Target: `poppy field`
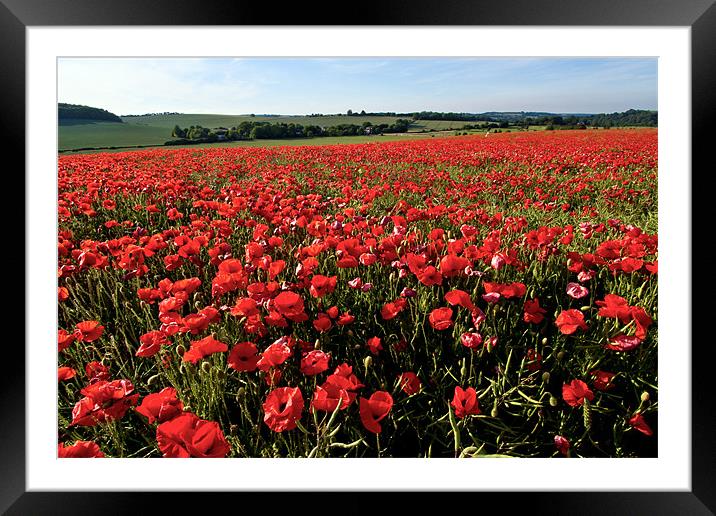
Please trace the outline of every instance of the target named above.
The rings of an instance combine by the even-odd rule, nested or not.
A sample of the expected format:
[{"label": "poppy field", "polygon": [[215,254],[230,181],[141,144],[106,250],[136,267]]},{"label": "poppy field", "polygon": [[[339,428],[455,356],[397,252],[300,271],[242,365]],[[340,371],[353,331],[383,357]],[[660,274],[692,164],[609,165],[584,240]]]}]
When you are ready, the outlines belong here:
[{"label": "poppy field", "polygon": [[555,457],[656,457],[658,401],[657,357],[658,345],[657,133],[656,129],[523,132],[351,145],[256,148],[179,149],[62,156],[58,158],[58,457]]}]

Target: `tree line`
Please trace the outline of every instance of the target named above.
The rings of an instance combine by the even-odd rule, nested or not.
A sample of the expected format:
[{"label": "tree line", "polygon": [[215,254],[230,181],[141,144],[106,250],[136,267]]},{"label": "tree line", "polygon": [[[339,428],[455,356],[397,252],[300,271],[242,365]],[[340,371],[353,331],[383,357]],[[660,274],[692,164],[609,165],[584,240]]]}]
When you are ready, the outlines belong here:
[{"label": "tree line", "polygon": [[325,127],[314,125],[304,125],[293,123],[280,123],[245,121],[236,126],[229,128],[207,128],[199,125],[182,128],[176,124],[170,136],[177,139],[165,143],[165,145],[177,145],[187,143],[196,143],[213,142],[225,140],[233,141],[242,140],[268,139],[303,138],[340,136],[353,136],[371,134],[402,133],[407,131],[411,121],[406,119],[398,119],[393,124],[382,123],[377,125],[367,121],[360,125],[354,124],[341,124]]}]

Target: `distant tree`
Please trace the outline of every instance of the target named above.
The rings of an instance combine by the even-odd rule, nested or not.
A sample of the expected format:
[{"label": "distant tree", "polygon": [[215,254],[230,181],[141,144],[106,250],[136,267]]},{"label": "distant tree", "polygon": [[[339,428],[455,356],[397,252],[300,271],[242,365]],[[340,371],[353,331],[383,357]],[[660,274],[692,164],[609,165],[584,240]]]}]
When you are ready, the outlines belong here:
[{"label": "distant tree", "polygon": [[353,114],[352,110],[350,109],[348,109],[347,112],[347,116],[352,116]]},{"label": "distant tree", "polygon": [[186,136],[186,131],[181,128],[177,125],[176,124],[172,132],[172,137],[183,138],[187,137]]}]

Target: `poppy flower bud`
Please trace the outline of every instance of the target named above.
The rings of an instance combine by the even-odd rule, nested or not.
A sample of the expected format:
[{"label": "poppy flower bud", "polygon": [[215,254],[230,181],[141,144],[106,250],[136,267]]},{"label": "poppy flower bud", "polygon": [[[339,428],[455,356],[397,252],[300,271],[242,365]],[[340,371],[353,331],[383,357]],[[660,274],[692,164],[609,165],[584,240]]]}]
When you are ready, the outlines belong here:
[{"label": "poppy flower bud", "polygon": [[178,344],[176,348],[177,353],[179,356],[183,356],[186,351],[186,349],[182,344]]},{"label": "poppy flower bud", "polygon": [[558,400],[556,397],[552,396],[550,396],[549,402],[550,406],[555,407],[558,405]]},{"label": "poppy flower bud", "polygon": [[202,362],[201,368],[203,372],[208,373],[209,373],[211,369],[211,365],[210,363],[205,361],[206,362]]},{"label": "poppy flower bud", "polygon": [[364,366],[366,370],[372,365],[373,361],[372,357],[369,355],[364,358]]},{"label": "poppy flower bud", "polygon": [[179,368],[179,373],[183,375],[187,373],[187,366],[186,368],[185,364],[181,364]]},{"label": "poppy flower bud", "polygon": [[151,376],[148,380],[147,383],[148,386],[152,386],[157,383],[160,377],[160,375],[159,374]]},{"label": "poppy flower bud", "polygon": [[316,339],[315,343],[314,344],[314,349],[319,350],[321,349],[321,343],[319,339]]},{"label": "poppy flower bud", "polygon": [[548,383],[550,380],[551,376],[549,372],[544,372],[542,376],[542,379],[543,383]]},{"label": "poppy flower bud", "polygon": [[642,402],[646,402],[649,401],[650,397],[649,393],[646,391],[644,391],[641,395],[641,400]]},{"label": "poppy flower bud", "polygon": [[498,410],[497,406],[498,404],[497,399],[496,399],[493,404],[493,407],[491,411],[491,417],[495,418],[498,417]]},{"label": "poppy flower bud", "polygon": [[201,302],[197,300],[194,304],[194,308],[197,310],[201,310],[202,306],[202,304]]},{"label": "poppy flower bud", "polygon": [[246,393],[246,389],[244,387],[240,387],[237,392],[235,396],[236,401],[238,402],[244,397]]},{"label": "poppy flower bud", "polygon": [[464,358],[463,357],[462,361],[460,373],[463,378],[467,373],[466,359]]},{"label": "poppy flower bud", "polygon": [[583,312],[585,312],[589,310],[590,308],[591,307],[587,305],[585,306],[580,307],[580,310]]},{"label": "poppy flower bud", "polygon": [[541,342],[542,342],[542,345],[546,346],[548,343],[548,339],[545,337],[544,337]]},{"label": "poppy flower bud", "polygon": [[562,361],[564,358],[566,354],[564,351],[560,351],[557,355],[556,357],[558,361]]}]

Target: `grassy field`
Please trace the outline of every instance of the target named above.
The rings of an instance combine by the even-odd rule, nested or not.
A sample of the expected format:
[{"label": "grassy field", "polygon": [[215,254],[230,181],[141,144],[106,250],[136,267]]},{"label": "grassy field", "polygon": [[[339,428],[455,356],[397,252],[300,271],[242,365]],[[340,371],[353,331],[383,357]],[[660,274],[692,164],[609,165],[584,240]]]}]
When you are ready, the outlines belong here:
[{"label": "grassy field", "polygon": [[[171,132],[175,125],[185,128],[194,125],[212,128],[237,126],[244,121],[266,121],[274,123],[294,123],[304,125],[316,125],[327,127],[342,124],[361,124],[368,121],[374,124],[386,123],[392,125],[399,117],[343,116],[325,116],[321,117],[299,116],[255,116],[196,114],[183,114],[179,115],[160,115],[133,117],[123,117],[123,124],[85,120],[62,120],[58,132],[58,147],[59,151],[91,147],[124,147],[161,145],[171,138]],[[460,128],[466,123],[461,121],[419,121],[410,127],[409,132],[417,132],[431,130],[448,130]],[[273,145],[264,141],[257,144],[263,146]],[[320,144],[330,144],[326,140]]]}]

